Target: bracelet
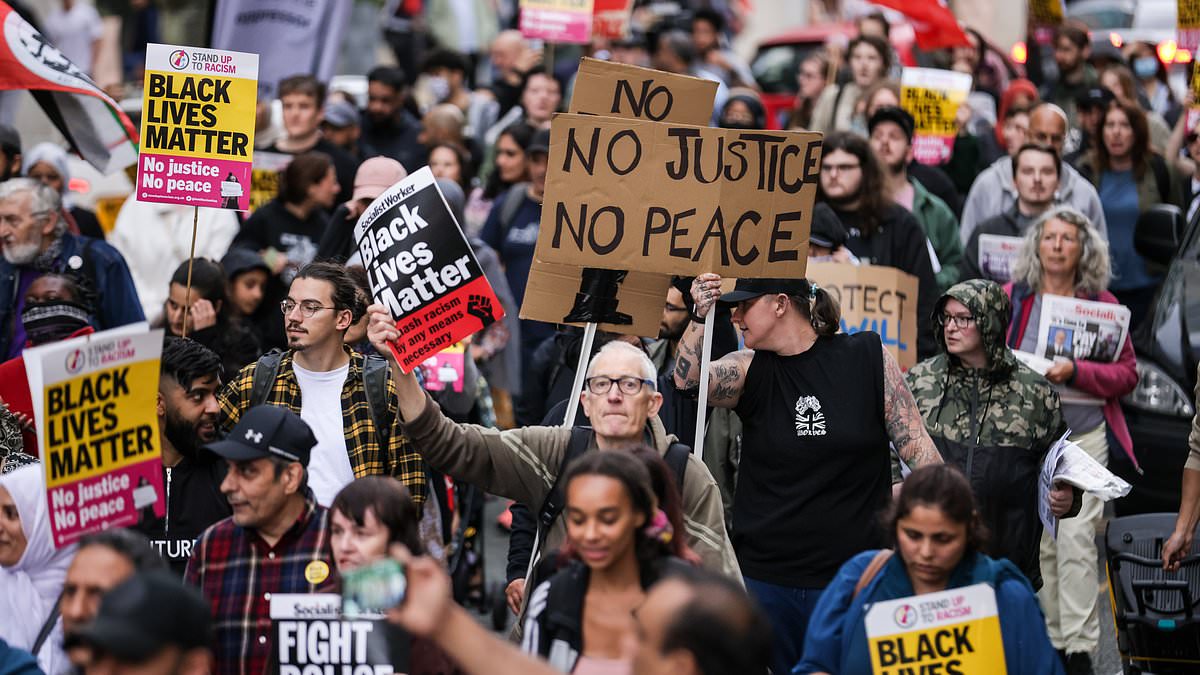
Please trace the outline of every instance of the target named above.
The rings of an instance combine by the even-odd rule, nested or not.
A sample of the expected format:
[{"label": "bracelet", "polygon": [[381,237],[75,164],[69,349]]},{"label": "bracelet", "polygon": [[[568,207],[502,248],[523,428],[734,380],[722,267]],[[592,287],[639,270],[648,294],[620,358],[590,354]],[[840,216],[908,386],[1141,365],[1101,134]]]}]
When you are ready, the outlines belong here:
[{"label": "bracelet", "polygon": [[[693,322],[703,324],[706,322],[706,318],[695,314],[694,307],[688,310],[689,319]],[[710,311],[714,311],[715,307],[710,309]]]}]

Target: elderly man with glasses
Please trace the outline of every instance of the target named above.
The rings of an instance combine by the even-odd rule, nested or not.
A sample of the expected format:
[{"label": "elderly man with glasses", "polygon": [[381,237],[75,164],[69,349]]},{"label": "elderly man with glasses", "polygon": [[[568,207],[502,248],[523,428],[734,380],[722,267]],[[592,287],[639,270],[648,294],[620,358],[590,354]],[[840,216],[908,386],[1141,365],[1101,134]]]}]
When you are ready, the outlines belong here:
[{"label": "elderly man with glasses", "polygon": [[[421,388],[415,376],[392,367],[405,432],[431,468],[536,509],[551,495],[564,468],[574,433],[571,428],[532,426],[507,431],[451,422]],[[657,415],[663,396],[657,390],[656,368],[644,352],[626,342],[614,341],[604,346],[590,362],[580,402],[593,427],[586,431],[587,451],[619,451],[647,445],[665,456],[675,439],[666,433]],[[705,566],[740,580],[740,571],[726,532],[720,490],[704,463],[694,455],[689,455],[681,488],[687,543],[699,554]],[[383,306],[371,306],[368,336],[377,350],[393,358],[386,344],[402,337]],[[542,550],[554,550],[564,541],[565,529],[562,517],[556,517],[550,522],[539,522],[534,562]]]},{"label": "elderly man with glasses", "polygon": [[101,330],[143,321],[144,317],[128,266],[119,252],[103,241],[71,234],[67,229],[58,192],[30,179],[14,178],[0,184],[0,355],[0,361],[19,356],[28,342],[21,316],[28,310],[24,298],[35,279],[49,272],[70,274],[85,282],[97,296],[97,306],[92,321],[95,328]]},{"label": "elderly man with glasses", "polygon": [[424,465],[401,428],[392,380],[387,375],[387,363],[377,356],[366,357],[344,345],[345,332],[362,318],[366,306],[357,286],[342,266],[324,262],[310,263],[298,271],[281,306],[289,350],[271,352],[241,370],[219,393],[219,426],[231,430],[248,408],[265,403],[289,408],[311,427],[317,440],[308,468],[309,482],[318,504],[328,506],[341,488],[356,478],[375,474],[395,477],[405,485],[419,505],[427,495]]}]

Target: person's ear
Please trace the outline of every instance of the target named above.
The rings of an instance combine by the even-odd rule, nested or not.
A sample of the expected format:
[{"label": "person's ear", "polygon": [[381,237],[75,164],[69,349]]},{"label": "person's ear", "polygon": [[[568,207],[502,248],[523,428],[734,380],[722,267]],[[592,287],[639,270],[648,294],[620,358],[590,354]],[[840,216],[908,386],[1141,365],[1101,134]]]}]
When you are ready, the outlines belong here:
[{"label": "person's ear", "polygon": [[663,396],[659,391],[654,391],[650,397],[647,406],[647,418],[652,417],[656,415],[662,407],[664,400]]},{"label": "person's ear", "polygon": [[53,211],[47,214],[45,222],[42,228],[42,232],[43,236],[49,236],[53,234],[58,224],[59,219],[61,216],[58,211]]},{"label": "person's ear", "polygon": [[339,310],[337,315],[338,317],[335,326],[337,330],[342,331],[347,330],[354,324],[352,311],[348,310]]},{"label": "person's ear", "polygon": [[165,417],[166,411],[165,398],[161,390],[156,393],[156,413],[157,417],[161,418]]},{"label": "person's ear", "polygon": [[663,671],[674,673],[678,675],[698,675],[703,672],[699,667],[693,653],[682,648],[678,648],[664,655],[664,660],[670,665]]},{"label": "person's ear", "polygon": [[213,660],[211,651],[207,648],[195,648],[184,653],[176,671],[177,675],[205,675],[210,672]]},{"label": "person's ear", "polygon": [[284,472],[285,484],[285,492],[289,494],[299,493],[305,470],[304,466],[298,462],[290,462]]}]

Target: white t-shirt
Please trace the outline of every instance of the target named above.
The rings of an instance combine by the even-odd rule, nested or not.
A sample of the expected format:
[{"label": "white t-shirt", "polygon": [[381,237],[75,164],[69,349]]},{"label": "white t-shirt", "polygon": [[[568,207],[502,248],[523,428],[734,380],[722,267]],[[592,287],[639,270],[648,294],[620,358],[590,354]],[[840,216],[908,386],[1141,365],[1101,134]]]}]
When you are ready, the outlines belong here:
[{"label": "white t-shirt", "polygon": [[308,465],[309,484],[319,504],[328,507],[339,491],[355,478],[347,451],[341,400],[341,394],[349,369],[349,363],[335,370],[324,372],[308,371],[293,361],[292,365],[301,393],[301,417],[311,428],[317,440]]},{"label": "white t-shirt", "polygon": [[77,0],[69,11],[64,11],[60,8],[50,13],[45,19],[44,26],[47,39],[85,73],[91,74],[93,66],[93,45],[102,36],[102,22],[97,10],[91,4]]}]

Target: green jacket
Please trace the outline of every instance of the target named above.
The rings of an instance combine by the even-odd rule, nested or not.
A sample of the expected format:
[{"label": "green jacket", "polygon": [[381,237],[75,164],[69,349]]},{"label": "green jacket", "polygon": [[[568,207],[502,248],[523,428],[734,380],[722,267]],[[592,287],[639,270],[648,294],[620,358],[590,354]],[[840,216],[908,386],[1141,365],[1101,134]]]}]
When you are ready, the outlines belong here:
[{"label": "green jacket", "polygon": [[939,292],[944,292],[958,280],[960,275],[959,269],[964,253],[963,246],[959,233],[959,224],[953,212],[945,202],[931,193],[918,181],[910,177],[909,181],[914,189],[914,196],[912,213],[925,232],[937,256],[941,269],[935,274]]}]

